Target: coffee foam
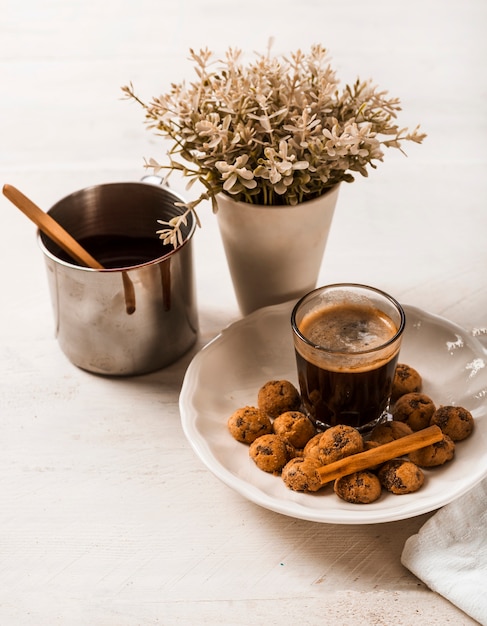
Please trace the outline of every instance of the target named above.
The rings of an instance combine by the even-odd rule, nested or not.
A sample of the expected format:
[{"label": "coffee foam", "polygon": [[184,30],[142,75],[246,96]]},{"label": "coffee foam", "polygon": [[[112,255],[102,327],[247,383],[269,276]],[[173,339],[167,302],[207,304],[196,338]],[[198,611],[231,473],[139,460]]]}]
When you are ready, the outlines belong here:
[{"label": "coffee foam", "polygon": [[317,350],[301,342],[295,346],[305,359],[320,367],[341,371],[365,371],[377,368],[390,360],[399,351],[396,344],[379,349],[392,340],[398,331],[397,326],[387,314],[373,307],[352,303],[346,304],[333,304],[313,310],[306,315],[299,325],[300,332]]}]

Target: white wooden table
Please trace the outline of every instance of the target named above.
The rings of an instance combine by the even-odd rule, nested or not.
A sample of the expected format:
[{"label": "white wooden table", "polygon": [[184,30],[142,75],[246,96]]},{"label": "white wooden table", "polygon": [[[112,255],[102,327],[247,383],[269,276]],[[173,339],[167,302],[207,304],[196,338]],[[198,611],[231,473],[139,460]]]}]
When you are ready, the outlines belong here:
[{"label": "white wooden table", "polygon": [[[404,542],[431,516],[369,526],[317,524],[286,517],[255,506],[218,481],[193,453],[181,430],[178,406],[179,387],[194,351],[166,370],[138,378],[108,379],[82,372],[68,362],[56,344],[45,272],[33,227],[4,197],[0,198],[0,270],[1,284],[0,365],[0,625],[132,626],[154,624],[290,624],[383,625],[387,624],[468,625],[476,622],[428,588],[399,563]],[[260,51],[274,35],[276,53],[323,42],[344,80],[371,77],[403,101],[403,125],[421,124],[429,136],[423,146],[410,146],[407,157],[391,153],[375,173],[342,189],[319,282],[356,281],[384,288],[402,301],[448,318],[468,329],[487,325],[487,294],[486,61],[485,33],[487,6],[483,0],[411,0],[408,4],[377,1],[341,3],[281,0],[267,3],[254,0],[236,6],[222,0],[155,1],[25,0],[3,0],[0,24],[0,182],[16,185],[45,209],[70,191],[96,183],[141,178],[143,158],[164,155],[159,141],[144,129],[141,109],[121,99],[120,87],[132,80],[142,97],[149,98],[191,72],[186,51],[206,45],[220,53],[229,45]],[[202,211],[203,226],[194,239],[200,327],[198,349],[239,316],[215,220],[209,208]]]}]

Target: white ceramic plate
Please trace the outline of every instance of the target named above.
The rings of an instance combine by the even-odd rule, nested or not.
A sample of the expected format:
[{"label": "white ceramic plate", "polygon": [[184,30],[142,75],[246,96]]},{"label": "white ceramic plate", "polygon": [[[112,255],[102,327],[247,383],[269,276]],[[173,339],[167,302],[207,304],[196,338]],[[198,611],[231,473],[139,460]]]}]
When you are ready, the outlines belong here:
[{"label": "white ceramic plate", "polygon": [[197,455],[216,476],[247,499],[263,507],[292,517],[319,522],[347,524],[369,524],[405,519],[434,510],[446,504],[471,488],[487,474],[487,350],[465,330],[446,320],[406,305],[407,324],[399,361],[407,363],[419,371],[423,378],[423,391],[438,404],[451,404],[466,407],[475,417],[475,432],[470,438],[457,444],[455,460],[443,467],[427,470],[425,484],[418,492],[406,495],[383,494],[378,501],[367,505],[354,505],[340,500],[329,486],[314,494],[294,492],[288,489],[280,478],[260,471],[249,457],[248,446],[233,440],[227,429],[227,418],[239,407],[256,404],[258,389],[269,379],[287,379],[297,385],[290,321],[293,302],[262,309],[229,326],[195,356],[186,373],[180,396],[180,409],[184,432]]}]

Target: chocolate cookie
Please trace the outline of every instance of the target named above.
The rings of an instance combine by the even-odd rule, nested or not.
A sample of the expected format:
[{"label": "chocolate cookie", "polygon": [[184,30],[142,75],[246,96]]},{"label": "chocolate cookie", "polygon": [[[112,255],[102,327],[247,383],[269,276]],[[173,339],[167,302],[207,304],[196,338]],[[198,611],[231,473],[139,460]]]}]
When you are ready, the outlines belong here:
[{"label": "chocolate cookie", "polygon": [[298,411],[286,411],[278,416],[273,423],[273,427],[274,433],[278,435],[283,439],[288,442],[296,448],[303,448],[310,439],[316,434],[316,430],[312,422],[305,414]]},{"label": "chocolate cookie", "polygon": [[382,486],[388,491],[394,494],[398,495],[410,493],[417,491],[424,483],[424,475],[421,469],[414,463],[409,460],[399,459],[394,459],[387,462],[381,466],[378,472],[378,477]]},{"label": "chocolate cookie", "polygon": [[374,427],[369,436],[369,440],[382,444],[388,443],[410,434],[414,432],[406,423],[394,420],[381,423]]},{"label": "chocolate cookie", "polygon": [[323,465],[328,464],[343,458],[363,451],[364,447],[364,442],[362,437],[356,429],[350,426],[344,425],[336,425],[326,430],[321,436],[319,443],[319,460]]},{"label": "chocolate cookie", "polygon": [[422,430],[430,425],[430,421],[436,409],[434,402],[425,394],[417,392],[412,392],[401,396],[395,404],[391,412],[395,421],[405,422],[413,431]]},{"label": "chocolate cookie", "polygon": [[230,416],[227,422],[228,429],[233,437],[238,441],[249,444],[262,435],[272,433],[272,423],[268,416],[259,409],[251,406],[247,406],[238,409]]},{"label": "chocolate cookie", "polygon": [[267,434],[259,437],[250,445],[249,452],[251,458],[261,470],[271,473],[279,473],[282,469],[295,454],[294,448],[275,434]]},{"label": "chocolate cookie", "polygon": [[308,458],[313,458],[319,460],[319,444],[322,434],[321,432],[313,436],[306,444],[303,450],[303,457]]},{"label": "chocolate cookie", "polygon": [[260,409],[272,419],[284,412],[298,410],[301,405],[301,400],[299,392],[293,384],[286,380],[270,380],[263,385],[258,391],[257,404]]},{"label": "chocolate cookie", "polygon": [[454,441],[460,441],[466,439],[472,432],[474,428],[474,421],[473,417],[469,411],[461,407],[451,406],[442,406],[436,410],[431,419],[431,425],[436,425]]},{"label": "chocolate cookie", "polygon": [[448,435],[444,434],[443,439],[435,443],[409,453],[408,456],[410,460],[418,466],[427,468],[439,466],[453,459],[455,452],[455,444],[451,438]]},{"label": "chocolate cookie", "polygon": [[321,481],[317,471],[321,465],[317,459],[312,458],[296,457],[288,462],[282,470],[282,478],[287,487],[295,491],[307,491],[314,492],[321,488]]},{"label": "chocolate cookie", "polygon": [[422,378],[416,370],[407,364],[399,363],[396,367],[393,382],[391,398],[391,402],[395,402],[399,397],[408,393],[420,392],[422,388]]},{"label": "chocolate cookie", "polygon": [[363,470],[347,475],[335,480],[334,487],[335,493],[342,499],[348,502],[356,504],[367,504],[373,502],[379,498],[381,494],[381,485],[377,476],[369,470]]}]

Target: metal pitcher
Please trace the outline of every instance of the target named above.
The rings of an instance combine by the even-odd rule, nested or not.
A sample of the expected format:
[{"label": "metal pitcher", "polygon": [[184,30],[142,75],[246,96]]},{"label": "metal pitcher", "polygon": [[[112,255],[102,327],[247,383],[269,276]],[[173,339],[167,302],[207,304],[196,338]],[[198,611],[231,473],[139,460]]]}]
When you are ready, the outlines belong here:
[{"label": "metal pitcher", "polygon": [[191,239],[197,225],[191,213],[183,230],[183,244],[167,252],[157,236],[158,220],[168,221],[185,210],[176,203],[184,202],[183,198],[166,187],[145,182],[124,182],[97,185],[72,193],[55,204],[48,212],[79,242],[101,237],[105,242],[122,238],[151,239],[151,249],[155,241],[160,244],[160,257],[129,261],[128,265],[99,270],[79,266],[43,233],[38,232],[38,241],[46,262],[48,279],[55,319],[55,331],[60,347],[74,365],[94,373],[119,376],[141,374],[163,368],[181,357],[196,341],[198,329]]}]

